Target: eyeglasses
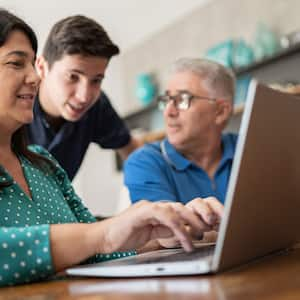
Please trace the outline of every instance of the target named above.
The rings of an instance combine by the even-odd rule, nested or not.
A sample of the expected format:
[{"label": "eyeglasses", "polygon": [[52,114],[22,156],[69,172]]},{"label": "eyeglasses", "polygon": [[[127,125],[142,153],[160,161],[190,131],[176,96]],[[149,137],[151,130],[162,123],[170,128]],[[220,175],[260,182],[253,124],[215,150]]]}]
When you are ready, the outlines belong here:
[{"label": "eyeglasses", "polygon": [[216,101],[216,99],[192,94],[187,91],[182,91],[177,94],[173,96],[172,96],[167,93],[158,97],[157,100],[158,104],[158,108],[161,110],[165,110],[168,104],[172,101],[177,110],[186,110],[190,107],[192,99],[199,99],[211,101]]}]

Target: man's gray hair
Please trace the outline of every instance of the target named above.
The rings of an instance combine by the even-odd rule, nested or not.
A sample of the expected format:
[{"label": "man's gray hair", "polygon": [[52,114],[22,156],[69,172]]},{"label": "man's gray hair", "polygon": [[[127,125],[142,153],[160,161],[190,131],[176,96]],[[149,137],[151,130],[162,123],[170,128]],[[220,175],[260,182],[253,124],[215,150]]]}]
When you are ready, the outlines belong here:
[{"label": "man's gray hair", "polygon": [[199,76],[204,85],[208,90],[212,97],[217,97],[232,101],[233,101],[235,93],[235,81],[236,81],[234,73],[229,69],[218,63],[210,60],[197,58],[180,58],[172,65],[171,69],[171,73],[183,72],[187,71]]}]

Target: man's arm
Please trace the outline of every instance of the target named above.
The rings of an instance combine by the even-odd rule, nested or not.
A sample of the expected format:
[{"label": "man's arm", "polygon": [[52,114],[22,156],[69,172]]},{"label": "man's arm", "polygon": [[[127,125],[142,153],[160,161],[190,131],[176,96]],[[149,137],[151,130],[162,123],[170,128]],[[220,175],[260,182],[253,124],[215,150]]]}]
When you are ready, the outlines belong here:
[{"label": "man's arm", "polygon": [[131,137],[128,144],[123,147],[120,148],[116,150],[117,152],[120,156],[122,160],[126,160],[130,153],[137,149],[139,147],[143,145],[143,141],[137,138],[131,136]]},{"label": "man's arm", "polygon": [[124,182],[128,189],[130,194],[130,198],[133,204],[134,203],[142,199],[146,199],[152,201],[159,201],[164,200],[175,201],[177,200],[176,189],[170,180],[165,160],[163,158],[158,148],[153,145],[146,145],[133,153],[124,163]]},{"label": "man's arm", "polygon": [[121,148],[117,149],[117,152],[120,156],[122,160],[126,160],[130,153],[142,146],[146,143],[151,143],[155,141],[164,139],[165,137],[165,132],[166,131],[163,130],[159,131],[155,131],[147,133],[139,137],[135,137],[131,136],[129,143],[125,146]]}]

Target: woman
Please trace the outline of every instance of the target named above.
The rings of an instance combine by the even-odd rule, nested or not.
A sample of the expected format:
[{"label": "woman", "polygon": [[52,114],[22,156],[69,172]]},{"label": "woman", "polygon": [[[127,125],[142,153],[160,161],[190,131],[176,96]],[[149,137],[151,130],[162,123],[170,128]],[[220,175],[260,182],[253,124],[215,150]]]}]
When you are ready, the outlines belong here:
[{"label": "woman", "polygon": [[[48,277],[70,266],[87,260],[93,262],[135,254],[137,249],[144,247],[148,242],[161,238],[171,238],[179,241],[187,252],[192,250],[191,235],[201,236],[204,231],[211,229],[216,219],[210,216],[221,215],[222,209],[218,202],[208,205],[205,199],[197,201],[202,204],[193,210],[192,206],[188,208],[178,204],[140,202],[119,215],[98,223],[76,195],[65,173],[48,152],[37,146],[26,147],[23,126],[33,120],[33,104],[39,81],[34,69],[34,64],[37,47],[36,36],[30,27],[23,21],[5,10],[0,10],[0,221],[0,286],[35,281]],[[170,240],[161,239],[161,243],[170,245]]]}]

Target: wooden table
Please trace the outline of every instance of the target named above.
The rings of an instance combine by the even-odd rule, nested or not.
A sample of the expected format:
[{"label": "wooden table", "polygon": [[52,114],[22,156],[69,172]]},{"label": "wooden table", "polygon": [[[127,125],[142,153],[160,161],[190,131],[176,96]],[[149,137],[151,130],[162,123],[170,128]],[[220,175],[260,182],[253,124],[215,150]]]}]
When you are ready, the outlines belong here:
[{"label": "wooden table", "polygon": [[170,300],[182,299],[186,300],[191,299],[212,299],[225,300],[232,299],[245,300],[249,299],[296,300],[300,300],[300,249],[296,249],[291,251],[257,261],[246,266],[216,275],[200,276],[188,276],[161,278],[135,279],[102,279],[70,278],[62,280],[0,289],[0,299],[11,300],[43,300],[82,299],[93,300],[98,299],[105,300],[120,299],[124,300],[135,299],[172,299]]}]

